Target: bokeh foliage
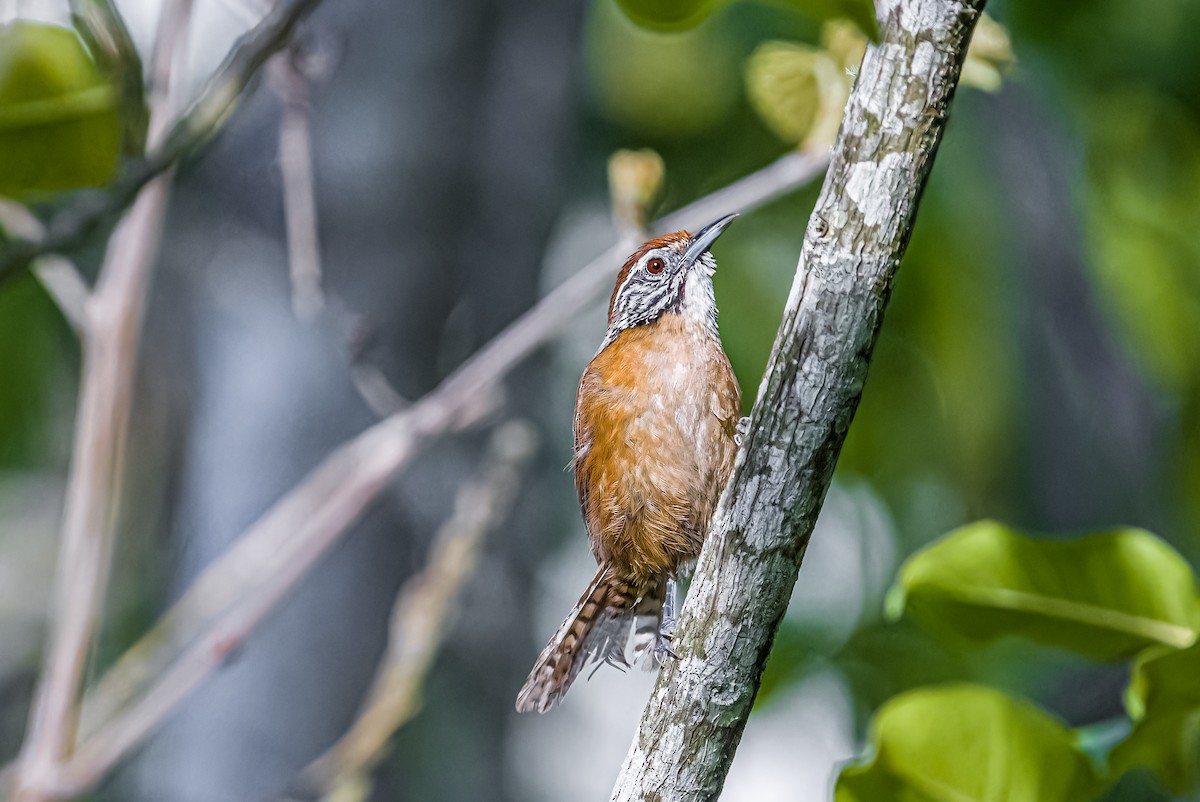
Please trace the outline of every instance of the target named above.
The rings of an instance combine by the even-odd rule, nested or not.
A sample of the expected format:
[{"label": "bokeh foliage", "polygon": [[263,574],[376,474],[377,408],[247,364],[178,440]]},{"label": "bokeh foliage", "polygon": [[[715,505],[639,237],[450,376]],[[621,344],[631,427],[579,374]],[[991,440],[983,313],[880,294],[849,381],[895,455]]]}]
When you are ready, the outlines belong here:
[{"label": "bokeh foliage", "polygon": [[28,276],[11,283],[0,292],[0,368],[4,376],[0,383],[0,471],[52,467],[61,456],[64,444],[52,427],[70,410],[66,400],[74,384],[70,379],[75,361],[71,335],[53,304],[32,278]]},{"label": "bokeh foliage", "polygon": [[118,89],[84,47],[82,39],[71,29],[19,20],[0,27],[0,195],[25,199],[63,190],[104,184],[115,175],[121,148],[121,125],[118,113]]},{"label": "bokeh foliage", "polygon": [[1032,538],[989,520],[959,529],[911,557],[902,568],[888,603],[890,618],[911,617],[944,639],[956,638],[972,647],[996,637],[1016,637],[1074,651],[1098,660],[1137,659],[1125,696],[1132,730],[1109,749],[1095,749],[1108,766],[1101,773],[1092,769],[1091,756],[1081,748],[1086,732],[1074,733],[1023,700],[987,686],[942,684],[906,691],[885,702],[871,722],[871,761],[843,769],[834,798],[846,802],[880,802],[892,799],[1035,800],[1089,800],[1099,798],[1105,782],[1114,782],[1130,771],[1145,768],[1176,793],[1187,794],[1200,787],[1200,681],[1200,598],[1194,573],[1180,555],[1148,531],[1132,530],[1103,532],[1059,542]]},{"label": "bokeh foliage", "polygon": [[[1048,377],[1033,369],[1030,349],[1053,349],[1030,326],[1031,293],[1015,208],[1029,200],[1002,183],[992,129],[1035,124],[1063,144],[1068,217],[1054,221],[1060,236],[1083,255],[1083,284],[1122,363],[1131,365],[1135,391],[1151,398],[1146,483],[1153,507],[1127,506],[1104,527],[1145,526],[1163,539],[1131,530],[1058,544],[985,523],[917,554],[900,573],[889,623],[881,607],[867,612],[847,639],[823,643],[801,619],[786,620],[765,677],[761,704],[767,705],[819,665],[837,667],[852,690],[863,724],[876,711],[870,738],[876,760],[848,773],[843,799],[880,799],[920,780],[896,776],[898,765],[934,772],[959,768],[953,760],[920,765],[920,757],[975,738],[1005,778],[1032,771],[1024,791],[951,783],[967,798],[1093,799],[1100,787],[1084,753],[1107,753],[1118,798],[1193,793],[1200,779],[1200,651],[1102,623],[1139,614],[1171,627],[1196,630],[1194,578],[1185,558],[1200,555],[1200,74],[1200,2],[1172,1],[995,0],[988,10],[1011,31],[1017,62],[999,91],[1035,110],[1023,120],[1000,119],[1004,106],[978,92],[960,91],[893,297],[862,402],[839,465],[840,480],[866,481],[891,512],[900,551],[915,552],[941,533],[985,516],[1043,529],[1044,501],[1032,483],[1047,456],[1031,446],[1031,421],[1058,414],[1035,401]],[[854,0],[778,0],[770,2],[595,0],[584,31],[589,99],[583,145],[583,192],[601,194],[606,155],[618,147],[654,147],[667,164],[663,208],[676,207],[764,164],[793,146],[827,146],[829,126],[820,126],[823,87],[846,91],[853,69],[826,23],[847,16],[869,30],[868,4]],[[0,30],[0,193],[53,205],[52,191],[106,182],[115,172],[121,137],[115,90],[74,32],[39,25]],[[74,364],[67,332],[41,290],[27,277],[0,290],[0,469],[23,470],[61,464]],[[754,396],[790,285],[814,187],[742,218],[717,247],[723,338],[748,400]],[[1055,716],[1094,668],[1068,650],[1104,660],[1136,659],[1123,713],[1113,698],[1106,712],[1128,730],[1111,751],[1082,749],[1083,734]],[[956,595],[969,575],[971,587],[1034,594],[1043,604],[1017,613]],[[813,97],[792,112],[754,75],[761,74]],[[1046,791],[1036,755],[1053,755],[1060,784]],[[971,643],[986,635],[1031,637],[1043,646]],[[1069,492],[1099,508],[1104,490],[1081,482]],[[1109,421],[1082,428],[1103,441]],[[1137,549],[1116,548],[1114,539],[1136,540]],[[1093,617],[1081,629],[1080,606]]]}]

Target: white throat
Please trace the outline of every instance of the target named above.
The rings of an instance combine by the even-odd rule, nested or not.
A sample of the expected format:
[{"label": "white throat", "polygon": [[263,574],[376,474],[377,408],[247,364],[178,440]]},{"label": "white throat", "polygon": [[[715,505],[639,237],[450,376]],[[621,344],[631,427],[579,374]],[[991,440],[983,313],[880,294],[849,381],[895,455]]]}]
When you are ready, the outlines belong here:
[{"label": "white throat", "polygon": [[715,271],[712,255],[706,253],[688,273],[683,290],[679,312],[684,318],[703,326],[713,337],[718,337],[717,312],[712,276]]}]

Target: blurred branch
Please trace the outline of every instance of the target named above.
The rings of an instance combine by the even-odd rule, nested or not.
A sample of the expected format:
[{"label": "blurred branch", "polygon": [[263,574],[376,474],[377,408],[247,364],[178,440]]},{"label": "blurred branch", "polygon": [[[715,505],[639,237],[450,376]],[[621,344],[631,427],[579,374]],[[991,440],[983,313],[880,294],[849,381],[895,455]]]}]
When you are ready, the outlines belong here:
[{"label": "blurred branch", "polygon": [[310,128],[309,77],[306,73],[303,50],[294,44],[275,56],[268,68],[270,84],[280,99],[282,106],[279,134],[280,164],[294,315],[302,321],[312,321],[325,306],[322,283],[320,250],[313,173]]},{"label": "blurred branch", "polygon": [[59,309],[66,321],[77,334],[82,336],[85,325],[86,309],[90,294],[90,289],[73,263],[64,257],[56,255],[41,256],[33,263],[32,270],[35,277],[42,285]]},{"label": "blurred branch", "polygon": [[364,799],[370,784],[369,772],[385,754],[391,735],[419,711],[424,681],[448,628],[454,602],[466,580],[474,573],[483,540],[487,532],[507,517],[518,490],[521,473],[534,451],[536,435],[529,423],[509,422],[493,433],[491,451],[482,478],[459,489],[453,516],[438,530],[432,544],[428,566],[404,583],[393,608],[388,649],[378,669],[368,701],[358,719],[336,743],[304,771],[299,784],[306,793],[316,793],[339,802]]},{"label": "blurred branch", "polygon": [[868,48],[847,106],[824,186],[808,224],[794,283],[744,443],[718,507],[679,622],[675,649],[679,658],[664,664],[611,797],[614,802],[655,799],[665,802],[706,802],[719,796],[753,704],[774,636],[791,596],[807,545],[865,383],[871,354],[941,136],[971,35],[985,0],[893,0],[879,3],[881,42]]},{"label": "blurred branch", "polygon": [[40,238],[8,241],[0,251],[0,286],[42,254],[68,252],[81,245],[94,233],[128,207],[145,184],[209,141],[225,122],[244,90],[268,57],[288,43],[297,25],[321,0],[280,0],[255,28],[240,39],[199,99],[160,142],[150,143],[147,156],[130,167],[123,176],[105,189],[80,191],[45,223],[45,234]]},{"label": "blurred branch", "polygon": [[391,416],[409,407],[411,402],[397,391],[382,370],[368,360],[368,352],[374,339],[373,333],[368,329],[362,315],[349,309],[336,297],[329,297],[325,307],[326,323],[343,342],[348,359],[351,383],[371,411],[381,419]]},{"label": "blurred branch", "polygon": [[397,392],[384,373],[375,365],[366,362],[356,361],[350,365],[351,380],[356,390],[371,410],[381,419],[397,413],[409,406],[409,401]]},{"label": "blurred branch", "polygon": [[[167,713],[210,673],[288,591],[328,552],[403,466],[434,438],[476,419],[498,393],[504,377],[528,355],[576,319],[579,311],[607,288],[624,253],[614,247],[551,292],[473,356],[430,394],[339,447],[250,527],[227,552],[212,563],[152,629],[131,648],[86,697],[82,727],[85,743],[108,751],[108,763],[138,744]],[[659,221],[657,229],[697,228],[732,208],[748,211],[804,184],[822,172],[827,163],[825,156],[793,153]]]},{"label": "blurred branch", "polygon": [[0,230],[8,237],[17,239],[38,240],[44,236],[44,227],[39,219],[24,205],[8,198],[0,197]]},{"label": "blurred branch", "polygon": [[328,302],[323,289],[316,199],[314,186],[309,95],[311,82],[325,72],[327,59],[318,51],[294,43],[286,50],[276,55],[269,67],[270,84],[280,99],[282,107],[279,136],[280,165],[293,311],[300,321],[312,322],[323,312],[334,329],[349,345],[351,382],[368,407],[381,418],[397,413],[408,405],[408,401],[395,390],[382,371],[362,358],[362,332],[359,318],[340,304]]},{"label": "blurred branch", "polygon": [[[87,298],[81,316],[84,353],[84,368],[70,473],[64,504],[62,531],[47,649],[15,778],[16,802],[37,802],[64,797],[59,787],[62,765],[74,752],[80,683],[105,598],[133,390],[141,320],[169,193],[171,175],[165,174],[146,184],[112,237],[94,294]],[[164,7],[155,44],[150,100],[150,144],[156,146],[176,113],[182,83],[177,66],[185,56],[192,0],[176,0]]]},{"label": "blurred branch", "polygon": [[[59,308],[64,317],[75,332],[81,335],[84,319],[84,310],[90,291],[86,283],[73,264],[64,258],[55,256],[44,256],[35,260],[32,266],[32,272]],[[4,198],[0,198],[0,228],[5,234],[12,235],[28,240],[38,240],[44,236],[44,228],[40,220],[23,204]]]}]

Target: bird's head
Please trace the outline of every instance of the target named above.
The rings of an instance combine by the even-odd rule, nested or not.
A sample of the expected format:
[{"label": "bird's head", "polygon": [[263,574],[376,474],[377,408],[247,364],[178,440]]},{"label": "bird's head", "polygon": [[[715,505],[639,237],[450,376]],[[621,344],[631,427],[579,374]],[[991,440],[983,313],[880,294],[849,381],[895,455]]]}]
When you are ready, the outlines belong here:
[{"label": "bird's head", "polygon": [[731,213],[705,227],[694,236],[685,231],[678,231],[649,241],[633,252],[619,272],[609,307],[608,330],[604,345],[612,342],[621,331],[653,322],[665,314],[674,313],[688,316],[708,328],[713,335],[717,334],[716,309],[712,280],[717,264],[708,249],[737,215]]}]

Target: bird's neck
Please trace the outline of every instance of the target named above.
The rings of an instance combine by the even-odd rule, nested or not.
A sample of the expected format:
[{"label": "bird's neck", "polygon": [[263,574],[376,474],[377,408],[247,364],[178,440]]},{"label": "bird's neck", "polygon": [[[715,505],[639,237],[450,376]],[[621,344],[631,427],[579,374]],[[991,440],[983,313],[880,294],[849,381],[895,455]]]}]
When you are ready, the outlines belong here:
[{"label": "bird's neck", "polygon": [[[615,340],[622,331],[654,324],[660,320],[669,316],[677,316],[698,327],[710,336],[719,341],[716,304],[712,276],[714,268],[707,264],[703,264],[689,271],[676,299],[659,314],[633,326],[622,325],[621,321],[610,319],[606,335],[598,351],[602,351]],[[711,256],[705,253],[704,258],[711,260]]]},{"label": "bird's neck", "polygon": [[676,312],[688,320],[702,327],[712,336],[719,339],[716,302],[712,278],[700,269],[694,269],[688,274]]}]

